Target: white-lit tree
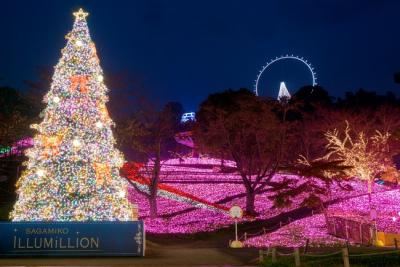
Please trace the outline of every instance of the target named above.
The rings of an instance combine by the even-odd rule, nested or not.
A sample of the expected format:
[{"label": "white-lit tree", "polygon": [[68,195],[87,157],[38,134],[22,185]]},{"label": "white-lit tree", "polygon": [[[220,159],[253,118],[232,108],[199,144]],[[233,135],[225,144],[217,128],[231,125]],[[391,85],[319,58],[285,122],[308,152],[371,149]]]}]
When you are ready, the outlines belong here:
[{"label": "white-lit tree", "polygon": [[17,183],[18,199],[9,217],[14,221],[111,221],[115,220],[128,221],[137,219],[137,206],[129,203],[126,197],[126,182],[119,174],[119,169],[123,163],[123,155],[114,147],[115,142],[111,128],[113,123],[108,114],[106,106],[107,98],[107,88],[103,82],[103,74],[96,52],[95,44],[92,42],[86,20],[87,13],[81,9],[74,13],[75,19],[72,31],[66,35],[67,43],[62,51],[62,56],[55,68],[50,90],[43,99],[47,105],[43,113],[43,120],[40,124],[31,126],[39,132],[34,136],[34,146],[26,152],[29,159],[26,163],[26,169]]},{"label": "white-lit tree", "polygon": [[349,124],[346,120],[346,128],[342,133],[336,129],[327,131],[325,135],[328,143],[326,147],[327,147],[328,152],[325,158],[329,159],[331,158],[343,161],[343,165],[352,166],[345,171],[349,174],[348,175],[362,180],[367,181],[368,187],[369,201],[371,201],[372,185],[375,178],[379,173],[385,171],[387,167],[393,165],[388,159],[389,155],[388,142],[390,137],[390,133],[386,131],[382,132],[377,130],[373,134],[367,135],[362,131],[355,134],[351,134],[351,129]]}]

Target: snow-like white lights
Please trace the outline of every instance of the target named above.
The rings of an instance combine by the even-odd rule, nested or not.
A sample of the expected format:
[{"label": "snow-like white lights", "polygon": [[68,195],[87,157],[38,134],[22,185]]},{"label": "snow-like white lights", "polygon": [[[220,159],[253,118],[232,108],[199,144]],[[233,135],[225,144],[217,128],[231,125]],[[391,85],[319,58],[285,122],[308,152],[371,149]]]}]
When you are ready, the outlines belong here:
[{"label": "snow-like white lights", "polygon": [[54,96],[56,97],[53,97],[53,102],[55,103],[59,103],[60,102],[60,98],[58,96]]},{"label": "snow-like white lights", "polygon": [[41,169],[37,169],[36,173],[39,177],[43,177],[45,173],[45,171]]},{"label": "snow-like white lights", "polygon": [[83,46],[83,42],[81,40],[77,40],[75,43],[75,45],[79,47]]},{"label": "snow-like white lights", "polygon": [[81,146],[81,141],[78,139],[74,139],[72,143],[74,147],[76,147],[77,148]]},{"label": "snow-like white lights", "polygon": [[393,222],[396,222],[397,220],[397,218],[396,217],[392,217]]},{"label": "snow-like white lights", "polygon": [[97,77],[97,81],[102,82],[103,82],[104,78],[104,76],[102,75],[98,75]]},{"label": "snow-like white lights", "polygon": [[95,123],[95,126],[100,129],[103,128],[104,125],[103,124],[101,121],[99,121]]}]

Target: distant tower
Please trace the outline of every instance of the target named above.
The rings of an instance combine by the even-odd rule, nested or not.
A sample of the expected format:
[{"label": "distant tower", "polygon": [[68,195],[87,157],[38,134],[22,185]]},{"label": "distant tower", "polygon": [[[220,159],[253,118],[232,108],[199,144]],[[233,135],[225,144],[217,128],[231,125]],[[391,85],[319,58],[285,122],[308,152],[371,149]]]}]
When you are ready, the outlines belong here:
[{"label": "distant tower", "polygon": [[292,97],[291,96],[284,82],[281,82],[280,85],[280,87],[277,100],[282,101],[284,99],[288,100]]}]

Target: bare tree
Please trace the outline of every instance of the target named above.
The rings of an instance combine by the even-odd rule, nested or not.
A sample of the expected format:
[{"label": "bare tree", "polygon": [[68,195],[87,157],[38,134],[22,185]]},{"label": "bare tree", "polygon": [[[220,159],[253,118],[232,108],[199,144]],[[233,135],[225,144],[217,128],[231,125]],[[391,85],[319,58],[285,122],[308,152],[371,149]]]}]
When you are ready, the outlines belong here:
[{"label": "bare tree", "polygon": [[136,154],[136,160],[144,162],[143,167],[139,174],[149,178],[149,188],[148,192],[144,192],[135,186],[135,188],[148,198],[150,207],[150,216],[153,218],[157,217],[157,195],[158,185],[160,181],[162,159],[172,154],[178,145],[175,141],[174,137],[182,112],[182,106],[178,103],[170,102],[160,111],[150,105],[138,110],[122,125],[120,125],[117,133],[120,138],[122,143],[130,146]]},{"label": "bare tree", "polygon": [[30,112],[29,111],[29,104],[24,98],[16,89],[8,87],[0,87],[0,146],[9,146],[20,139],[22,137],[24,137],[30,133],[29,124],[31,122],[32,118],[28,116]]},{"label": "bare tree", "polygon": [[285,135],[286,131],[282,122],[273,110],[278,103],[261,99],[246,89],[242,89],[238,91],[230,90],[209,96],[207,100],[202,103],[196,117],[195,138],[201,152],[208,153],[217,157],[221,155],[225,155],[236,163],[237,169],[242,179],[242,183],[246,191],[246,214],[256,214],[254,202],[257,194],[261,193],[270,182],[286,157]]}]

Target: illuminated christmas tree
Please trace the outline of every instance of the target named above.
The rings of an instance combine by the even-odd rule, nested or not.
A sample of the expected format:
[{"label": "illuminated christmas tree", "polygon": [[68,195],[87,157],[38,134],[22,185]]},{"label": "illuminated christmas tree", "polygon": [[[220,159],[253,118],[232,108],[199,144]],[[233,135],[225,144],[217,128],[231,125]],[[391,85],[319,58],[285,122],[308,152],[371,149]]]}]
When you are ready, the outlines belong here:
[{"label": "illuminated christmas tree", "polygon": [[66,35],[67,45],[62,51],[62,56],[55,69],[50,90],[43,100],[48,104],[43,113],[43,120],[40,124],[31,126],[39,132],[34,136],[34,147],[26,151],[29,159],[26,163],[26,169],[17,183],[18,198],[10,217],[13,221],[111,221],[115,220],[126,221],[137,220],[137,206],[129,203],[126,197],[127,184],[119,174],[119,169],[123,163],[123,157],[119,151],[114,148],[115,142],[111,129],[113,123],[109,116],[105,105],[108,99],[106,94],[108,89],[103,82],[103,75],[96,52],[95,46],[91,39],[86,20],[87,14],[81,9],[74,13],[75,19],[72,31]]}]

